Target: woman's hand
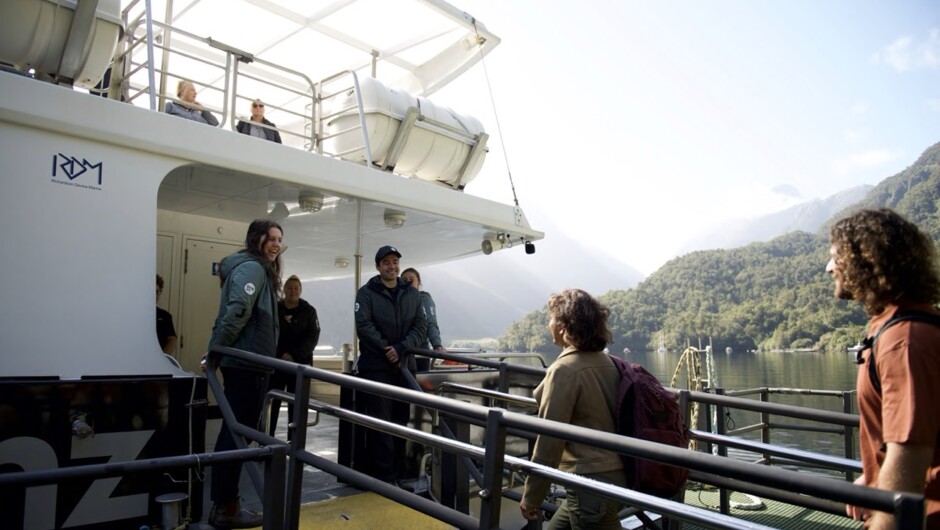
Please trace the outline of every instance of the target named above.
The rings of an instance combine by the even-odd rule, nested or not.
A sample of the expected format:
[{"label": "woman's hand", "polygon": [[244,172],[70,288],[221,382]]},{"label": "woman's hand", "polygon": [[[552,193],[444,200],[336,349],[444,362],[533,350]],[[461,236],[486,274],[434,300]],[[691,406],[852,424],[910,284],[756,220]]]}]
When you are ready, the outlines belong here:
[{"label": "woman's hand", "polygon": [[520,508],[522,515],[525,519],[534,521],[539,519],[538,507],[534,506],[530,506],[521,501],[520,504]]}]

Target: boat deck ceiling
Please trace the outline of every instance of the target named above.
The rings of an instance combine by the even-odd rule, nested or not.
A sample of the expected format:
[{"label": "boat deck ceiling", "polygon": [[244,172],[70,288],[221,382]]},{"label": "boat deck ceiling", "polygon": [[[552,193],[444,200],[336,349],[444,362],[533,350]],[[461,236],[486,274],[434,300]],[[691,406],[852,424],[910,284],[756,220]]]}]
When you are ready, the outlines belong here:
[{"label": "boat deck ceiling", "polygon": [[[354,70],[365,76],[371,72],[374,51],[377,63],[376,77],[385,83],[416,96],[427,96],[442,87],[472,66],[499,44],[500,39],[470,15],[441,0],[152,0],[152,15],[154,19],[246,52],[252,56],[302,73],[316,81],[346,70]],[[198,63],[193,63],[188,71],[175,72],[188,78],[211,84]],[[167,3],[172,7],[172,15],[167,18]],[[469,46],[482,40],[482,47]],[[158,28],[154,33],[159,37],[162,30]],[[130,4],[130,0],[122,0],[122,5]],[[251,72],[252,64],[243,66]],[[134,32],[143,32],[143,25]]]},{"label": "boat deck ceiling", "polygon": [[[161,211],[191,214],[206,218],[247,223],[256,218],[263,218],[283,207],[289,216],[278,221],[284,227],[287,250],[283,256],[290,270],[304,279],[327,279],[353,275],[360,222],[363,270],[371,271],[374,250],[386,244],[398,247],[409,266],[427,265],[480,254],[483,238],[494,239],[498,233],[510,234],[514,251],[522,251],[524,241],[535,241],[542,238],[541,233],[530,228],[521,210],[476,197],[429,182],[405,178],[337,160],[324,159],[329,162],[364,171],[374,190],[393,184],[373,199],[360,196],[340,196],[322,179],[313,179],[304,184],[229,169],[196,165],[185,166],[172,171],[160,186],[157,206]],[[312,193],[323,195],[323,205],[318,212],[304,212],[299,205],[299,196]],[[289,149],[307,157],[323,158],[316,155],[269,143],[254,141],[258,146],[281,150]],[[387,227],[385,219],[388,214],[404,216],[404,224],[397,228]],[[346,263],[347,267],[337,267],[337,261]]]}]

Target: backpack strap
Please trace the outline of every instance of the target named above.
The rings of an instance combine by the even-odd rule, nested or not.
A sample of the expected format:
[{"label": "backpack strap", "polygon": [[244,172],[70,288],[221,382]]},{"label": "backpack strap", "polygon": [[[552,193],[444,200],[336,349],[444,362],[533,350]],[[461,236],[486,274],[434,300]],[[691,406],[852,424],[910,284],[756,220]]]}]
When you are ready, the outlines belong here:
[{"label": "backpack strap", "polygon": [[924,322],[935,326],[940,327],[940,316],[929,312],[909,310],[910,311],[899,311],[872,336],[864,340],[862,351],[865,349],[870,349],[870,353],[868,359],[868,372],[871,383],[876,392],[880,395],[882,390],[875,360],[875,346],[878,339],[885,330],[897,323],[904,321],[913,321]]}]

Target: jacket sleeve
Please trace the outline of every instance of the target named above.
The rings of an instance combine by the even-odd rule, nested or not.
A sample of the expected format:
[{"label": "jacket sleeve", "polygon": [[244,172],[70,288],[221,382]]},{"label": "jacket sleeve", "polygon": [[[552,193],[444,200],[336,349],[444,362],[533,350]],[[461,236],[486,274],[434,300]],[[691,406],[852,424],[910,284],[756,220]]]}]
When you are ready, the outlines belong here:
[{"label": "jacket sleeve", "polygon": [[320,334],[320,327],[316,310],[313,306],[310,306],[310,310],[305,316],[305,320],[302,332],[302,337],[294,351],[290,352],[295,362],[302,364],[310,365],[312,361],[313,351],[317,346]]},{"label": "jacket sleeve", "polygon": [[281,144],[282,140],[279,132],[276,127],[278,127],[273,123],[266,119],[264,121],[266,125],[270,125],[271,129],[267,129],[265,130],[268,137],[271,141]]},{"label": "jacket sleeve", "polygon": [[442,341],[436,315],[436,305],[430,294],[426,292],[422,292],[422,299],[426,314],[427,322],[427,337],[432,348],[436,348],[442,345]]},{"label": "jacket sleeve", "polygon": [[249,134],[248,128],[248,124],[241,120],[239,120],[236,125],[236,130],[238,133],[245,134]]},{"label": "jacket sleeve", "polygon": [[201,110],[201,114],[208,124],[214,127],[219,125],[219,121],[210,111],[206,110]]},{"label": "jacket sleeve", "polygon": [[416,289],[411,289],[417,297],[416,300],[415,318],[413,319],[411,327],[406,334],[401,343],[395,345],[396,352],[400,355],[406,350],[410,348],[423,348],[425,344],[427,329],[427,319],[420,295]]},{"label": "jacket sleeve", "polygon": [[235,343],[239,335],[252,316],[252,309],[258,296],[262,293],[266,278],[264,268],[260,263],[249,261],[236,267],[231,273],[227,281],[227,297],[220,322],[215,345],[223,346],[231,346]]},{"label": "jacket sleeve", "polygon": [[373,350],[380,350],[388,346],[388,342],[382,335],[376,327],[373,321],[373,309],[371,293],[368,292],[368,287],[362,287],[357,294],[355,306],[355,318],[357,333],[359,341],[368,344]]},{"label": "jacket sleeve", "polygon": [[[570,422],[577,397],[571,390],[571,385],[565,383],[570,377],[557,368],[549,369],[542,383],[539,405],[538,417],[568,424]],[[538,435],[530,461],[555,468],[561,463],[566,442],[564,440],[543,435]],[[539,506],[544,499],[550,484],[549,480],[533,476],[529,476],[526,480],[523,495],[523,501],[530,506]]]}]

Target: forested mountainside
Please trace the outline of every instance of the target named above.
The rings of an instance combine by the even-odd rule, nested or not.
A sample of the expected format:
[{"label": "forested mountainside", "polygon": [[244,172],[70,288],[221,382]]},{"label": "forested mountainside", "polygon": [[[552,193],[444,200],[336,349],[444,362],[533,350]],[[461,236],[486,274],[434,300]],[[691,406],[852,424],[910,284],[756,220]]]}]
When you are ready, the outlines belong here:
[{"label": "forested mountainside", "polygon": [[[834,300],[832,281],[823,270],[828,260],[828,229],[834,222],[858,208],[890,207],[915,222],[940,243],[940,147],[940,142],[929,148],[907,169],[883,181],[869,192],[863,200],[833,216],[818,233],[792,232],[765,243],[756,243],[735,249],[692,252],[670,261],[633,289],[611,291],[601,297],[611,310],[610,324],[613,336],[611,351],[656,349],[661,333],[669,350],[711,342],[719,350],[729,347],[736,351],[816,347],[825,350],[843,350],[862,338],[867,317],[858,303]],[[556,352],[547,329],[547,310],[543,307],[509,326],[500,339],[500,349],[517,351]]]}]

